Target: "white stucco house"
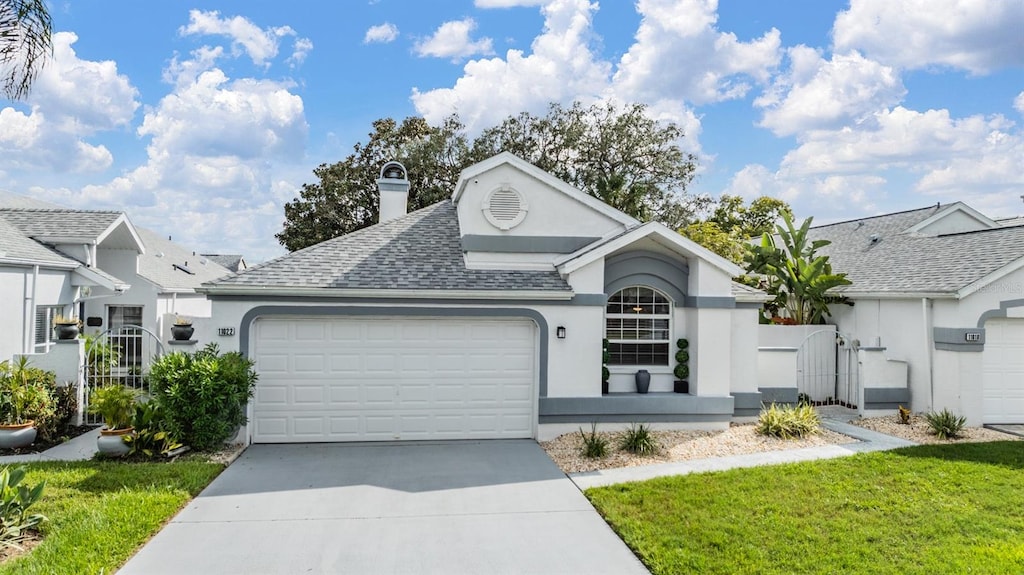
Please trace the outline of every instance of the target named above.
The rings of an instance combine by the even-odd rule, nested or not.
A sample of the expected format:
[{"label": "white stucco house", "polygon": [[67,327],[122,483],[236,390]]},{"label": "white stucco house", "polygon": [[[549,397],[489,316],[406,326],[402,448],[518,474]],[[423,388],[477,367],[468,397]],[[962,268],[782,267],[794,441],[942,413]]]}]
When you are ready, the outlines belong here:
[{"label": "white stucco house", "polygon": [[[221,349],[237,349],[254,359],[259,378],[246,433],[253,442],[285,442],[548,437],[590,423],[654,422],[667,425],[723,427],[736,416],[756,414],[763,396],[757,382],[757,311],[765,295],[730,281],[742,271],[737,266],[658,223],[642,223],[506,152],[464,170],[450,199],[406,215],[409,184],[403,167],[391,162],[381,171],[381,223],[269,261],[202,287],[213,303]],[[673,393],[676,339],[689,339],[690,393]],[[602,396],[602,339],[609,338],[610,393]],[[642,368],[652,373],[651,394],[637,395],[633,375]]]},{"label": "white stucco house", "polygon": [[907,383],[868,391],[865,407],[893,407],[895,403],[910,404],[914,411],[949,409],[966,417],[969,425],[1024,423],[1024,228],[1019,220],[998,222],[959,202],[815,227],[810,232],[811,239],[827,239],[833,243],[818,252],[829,255],[835,272],[845,272],[853,284],[836,290],[851,299],[854,306],[832,305],[832,323],[850,340],[866,348],[884,351],[886,358],[907,362]]},{"label": "white stucco house", "polygon": [[114,211],[91,211],[60,208],[23,198],[5,195],[0,197],[0,309],[8,327],[0,334],[0,359],[8,359],[17,354],[45,354],[54,346],[52,319],[57,314],[82,318],[87,332],[98,333],[124,325],[140,325],[160,338],[167,339],[169,313],[209,318],[210,302],[195,290],[204,282],[229,274],[228,270],[191,252],[153,232],[134,226],[125,213]]}]

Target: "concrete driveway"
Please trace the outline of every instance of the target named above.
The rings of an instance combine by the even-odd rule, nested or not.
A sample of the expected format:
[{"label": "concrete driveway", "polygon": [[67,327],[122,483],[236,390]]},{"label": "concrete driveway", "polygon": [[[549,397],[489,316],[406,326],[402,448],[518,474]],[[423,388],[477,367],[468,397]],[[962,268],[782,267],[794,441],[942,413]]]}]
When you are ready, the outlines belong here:
[{"label": "concrete driveway", "polygon": [[119,571],[123,574],[292,574],[305,573],[394,574],[640,574],[648,572],[598,515],[586,499],[532,440],[397,444],[317,444],[252,446]]}]

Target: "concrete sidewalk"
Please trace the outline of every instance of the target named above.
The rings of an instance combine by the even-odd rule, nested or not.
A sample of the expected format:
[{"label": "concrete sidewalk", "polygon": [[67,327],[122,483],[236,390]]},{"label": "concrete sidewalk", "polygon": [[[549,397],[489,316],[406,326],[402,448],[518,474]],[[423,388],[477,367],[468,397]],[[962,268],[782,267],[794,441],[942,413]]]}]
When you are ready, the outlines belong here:
[{"label": "concrete sidewalk", "polygon": [[92,459],[97,451],[97,439],[100,433],[100,426],[90,431],[40,453],[0,456],[0,466],[15,463],[49,461],[76,461]]},{"label": "concrete sidewalk", "polygon": [[569,478],[582,490],[589,488],[635,481],[642,481],[659,477],[713,471],[836,458],[864,452],[887,450],[917,445],[917,443],[866,429],[849,423],[840,418],[827,418],[822,418],[822,426],[833,431],[855,438],[859,442],[840,445],[829,445],[798,449],[727,456],[676,462],[568,474]]}]

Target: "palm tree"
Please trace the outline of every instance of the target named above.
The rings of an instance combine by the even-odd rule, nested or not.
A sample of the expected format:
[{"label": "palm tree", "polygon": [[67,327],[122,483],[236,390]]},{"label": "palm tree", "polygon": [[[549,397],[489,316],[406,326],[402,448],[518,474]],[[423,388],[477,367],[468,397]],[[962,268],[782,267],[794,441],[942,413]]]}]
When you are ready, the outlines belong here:
[{"label": "palm tree", "polygon": [[51,40],[52,20],[43,0],[0,0],[0,83],[5,96],[11,99],[21,99],[27,96],[40,69],[52,54],[52,44]]}]

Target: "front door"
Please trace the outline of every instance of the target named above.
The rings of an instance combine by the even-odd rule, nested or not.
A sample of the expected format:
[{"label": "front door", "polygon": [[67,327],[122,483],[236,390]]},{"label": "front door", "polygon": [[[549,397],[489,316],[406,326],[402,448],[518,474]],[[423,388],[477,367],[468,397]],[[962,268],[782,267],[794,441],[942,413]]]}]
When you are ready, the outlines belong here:
[{"label": "front door", "polygon": [[141,329],[143,318],[143,306],[118,306],[107,306],[107,324],[109,328],[111,343],[119,348],[121,353],[119,367],[126,368],[141,368],[143,361],[143,333]]}]

